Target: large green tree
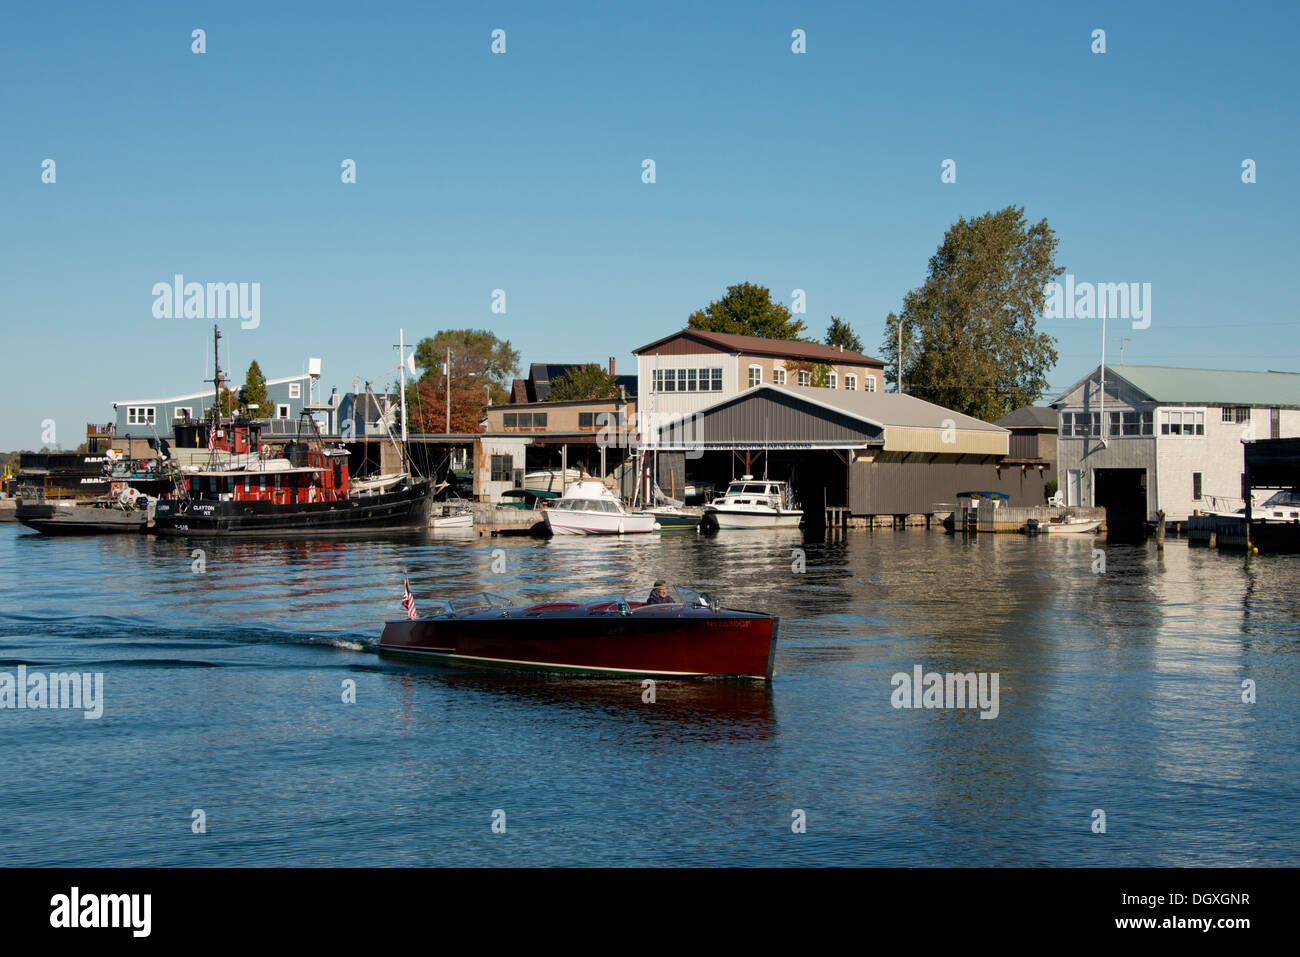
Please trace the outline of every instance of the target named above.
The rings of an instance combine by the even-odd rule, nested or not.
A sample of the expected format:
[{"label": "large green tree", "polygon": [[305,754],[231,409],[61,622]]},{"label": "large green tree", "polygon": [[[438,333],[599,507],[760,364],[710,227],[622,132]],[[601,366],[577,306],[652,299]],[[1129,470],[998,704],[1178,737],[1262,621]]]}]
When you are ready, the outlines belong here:
[{"label": "large green tree", "polygon": [[610,374],[598,364],[590,363],[569,370],[551,383],[545,401],[558,401],[617,397],[619,393],[616,377]]},{"label": "large green tree", "polygon": [[[440,331],[417,342],[414,356],[418,378],[414,383],[408,383],[408,417],[415,431],[442,432],[448,428],[446,412],[449,386],[451,406],[450,432],[463,433],[478,432],[489,400],[494,404],[502,404],[508,399],[510,380],[518,372],[519,354],[507,340],[499,340],[490,330],[461,329]],[[451,354],[450,377],[447,373],[448,348]]]},{"label": "large green tree", "polygon": [[415,347],[415,363],[420,372],[420,381],[431,375],[442,376],[448,349],[451,349],[453,377],[458,373],[471,373],[485,380],[478,383],[479,390],[487,393],[485,386],[490,386],[492,404],[502,404],[508,399],[511,380],[518,373],[519,355],[508,340],[500,340],[491,331],[483,329],[440,330],[434,336],[422,338]]},{"label": "large green tree", "polygon": [[846,350],[863,353],[864,347],[860,338],[848,323],[837,317],[831,316],[831,323],[828,328],[824,342],[831,346],[841,346]]},{"label": "large green tree", "polygon": [[802,321],[793,318],[785,305],[773,301],[768,288],[744,282],[728,287],[722,298],[691,314],[689,318],[690,328],[708,331],[748,335],[779,339],[803,340],[806,327]]},{"label": "large green tree", "polygon": [[1037,399],[1048,386],[1047,374],[1057,361],[1056,339],[1036,330],[1036,317],[1042,313],[1046,285],[1065,270],[1054,263],[1058,240],[1045,219],[1028,225],[1022,207],[1009,207],[971,219],[961,218],[949,228],[935,255],[930,259],[926,283],[905,295],[901,313],[888,315],[881,346],[887,377],[897,388],[898,328],[902,322],[904,392],[989,422]]}]

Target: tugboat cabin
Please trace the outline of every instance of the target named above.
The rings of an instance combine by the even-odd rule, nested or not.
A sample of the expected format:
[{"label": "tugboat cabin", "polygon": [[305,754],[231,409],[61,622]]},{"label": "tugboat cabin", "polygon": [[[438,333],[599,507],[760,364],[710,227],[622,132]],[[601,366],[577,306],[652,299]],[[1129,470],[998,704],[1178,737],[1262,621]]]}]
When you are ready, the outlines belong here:
[{"label": "tugboat cabin", "polygon": [[286,457],[250,465],[246,470],[203,470],[191,473],[185,479],[190,499],[205,501],[266,501],[281,505],[347,500],[349,490],[348,453],[344,450],[310,450],[300,443],[291,443],[286,449]]}]

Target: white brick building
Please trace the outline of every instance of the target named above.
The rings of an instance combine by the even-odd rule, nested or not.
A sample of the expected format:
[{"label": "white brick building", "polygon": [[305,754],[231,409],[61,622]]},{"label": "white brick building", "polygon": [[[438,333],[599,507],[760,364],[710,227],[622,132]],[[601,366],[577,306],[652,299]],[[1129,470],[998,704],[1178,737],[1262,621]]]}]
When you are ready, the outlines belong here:
[{"label": "white brick building", "polygon": [[1050,403],[1058,412],[1058,473],[1067,504],[1130,509],[1151,521],[1161,509],[1169,521],[1182,521],[1195,511],[1231,510],[1243,505],[1244,440],[1300,436],[1300,374],[1122,365],[1106,365],[1103,397],[1100,366]]}]

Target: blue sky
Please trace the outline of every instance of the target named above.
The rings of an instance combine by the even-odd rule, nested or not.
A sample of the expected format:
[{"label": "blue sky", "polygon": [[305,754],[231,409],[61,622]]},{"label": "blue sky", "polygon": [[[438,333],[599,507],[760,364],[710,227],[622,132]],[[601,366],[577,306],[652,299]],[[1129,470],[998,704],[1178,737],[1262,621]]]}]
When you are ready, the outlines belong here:
[{"label": "blue sky", "polygon": [[[325,393],[393,367],[398,326],[413,340],[442,328],[487,327],[516,345],[523,361],[607,361],[633,371],[632,349],[685,325],[687,315],[741,280],[763,283],[788,304],[794,288],[807,290],[807,325],[820,336],[833,313],[848,320],[876,353],[886,316],[924,278],[927,262],[952,221],[1016,203],[1059,233],[1058,262],[1080,281],[1152,283],[1152,323],[1142,331],[1111,323],[1107,358],[1142,364],[1300,370],[1294,288],[1297,210],[1297,4],[944,4],[904,5],[751,3],[223,4],[7,4],[0,13],[1,314],[5,336],[0,448],[39,447],[43,419],[54,418],[65,448],[82,441],[86,421],[109,421],[112,401],[203,389],[210,321],[153,318],[151,286],[181,272],[189,281],[261,283],[261,326],[223,325],[237,373],[255,357],[269,377],[300,372],[308,356],[323,357]],[[1066,387],[1098,362],[1099,323],[1075,319],[1040,323],[1061,341],[1052,386]],[[506,54],[490,53],[492,29],[506,30]],[[1241,161],[1256,160],[1258,183],[1241,183]],[[941,162],[957,161],[957,183],[940,183]],[[1092,29],[1105,29],[1107,53],[1090,52]],[[342,160],[356,160],[357,183],[340,182]],[[793,29],[806,30],[807,54],[791,53]],[[205,29],[207,53],[191,53],[192,29]],[[657,183],[641,183],[642,159],[655,160]],[[506,315],[490,312],[495,288],[506,290]],[[43,159],[55,159],[57,182],[41,183]]]}]

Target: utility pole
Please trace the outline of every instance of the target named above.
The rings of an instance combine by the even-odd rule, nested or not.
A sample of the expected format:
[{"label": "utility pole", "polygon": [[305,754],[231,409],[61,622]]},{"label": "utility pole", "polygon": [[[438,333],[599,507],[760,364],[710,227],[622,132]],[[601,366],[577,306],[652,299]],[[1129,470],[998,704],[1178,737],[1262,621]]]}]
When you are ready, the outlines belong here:
[{"label": "utility pole", "polygon": [[451,351],[448,346],[445,368],[446,384],[446,406],[445,429],[445,434],[450,434],[450,373]]}]

